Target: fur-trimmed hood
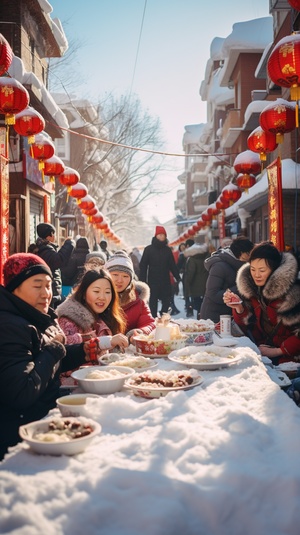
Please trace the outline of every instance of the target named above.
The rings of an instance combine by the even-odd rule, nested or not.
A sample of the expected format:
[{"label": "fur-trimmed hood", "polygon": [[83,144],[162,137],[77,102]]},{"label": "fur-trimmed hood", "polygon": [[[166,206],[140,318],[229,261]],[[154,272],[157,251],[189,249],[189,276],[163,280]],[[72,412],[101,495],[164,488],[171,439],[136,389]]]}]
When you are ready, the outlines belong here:
[{"label": "fur-trimmed hood", "polygon": [[84,332],[90,329],[91,325],[93,325],[95,321],[93,314],[83,305],[70,296],[61,304],[57,307],[56,312],[59,318],[66,317],[78,325],[82,330]]},{"label": "fur-trimmed hood", "polygon": [[[282,253],[282,260],[278,268],[272,273],[261,291],[263,297],[268,301],[282,300],[277,310],[278,316],[286,325],[292,325],[296,322],[300,322],[300,281],[297,280],[298,274],[298,265],[296,260],[291,253]],[[239,293],[244,299],[249,300],[253,298],[259,299],[259,291],[253,280],[250,271],[250,264],[248,263],[239,268],[236,281]]]},{"label": "fur-trimmed hood", "polygon": [[139,298],[143,300],[146,303],[148,303],[150,296],[150,289],[147,283],[140,281],[133,281],[133,284],[135,289],[138,294]]},{"label": "fur-trimmed hood", "polygon": [[196,243],[186,249],[185,249],[183,253],[186,258],[201,254],[205,254],[208,252],[208,248],[207,244],[198,244]]}]

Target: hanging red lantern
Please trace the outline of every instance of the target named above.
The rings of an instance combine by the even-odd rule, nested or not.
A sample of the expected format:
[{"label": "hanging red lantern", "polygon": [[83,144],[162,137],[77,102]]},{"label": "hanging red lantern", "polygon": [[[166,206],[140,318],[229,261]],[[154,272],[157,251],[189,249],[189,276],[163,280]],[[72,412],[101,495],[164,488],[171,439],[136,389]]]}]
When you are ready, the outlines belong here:
[{"label": "hanging red lantern", "polygon": [[255,153],[249,150],[247,150],[237,155],[234,161],[233,166],[237,173],[249,173],[256,175],[261,171],[261,164],[259,156]]},{"label": "hanging red lantern", "polygon": [[44,161],[52,157],[55,151],[55,147],[52,141],[48,137],[43,134],[39,134],[35,136],[35,142],[30,145],[30,156],[34,159],[39,160],[39,169],[42,170],[44,169]]},{"label": "hanging red lantern", "polygon": [[78,183],[80,180],[80,176],[78,172],[74,169],[70,167],[65,167],[63,173],[58,176],[58,180],[62,185],[67,187],[67,188],[68,195],[71,189],[71,187]]},{"label": "hanging red lantern", "polygon": [[27,136],[28,144],[32,144],[35,140],[35,135],[41,133],[45,127],[45,123],[44,119],[41,114],[37,112],[34,108],[28,107],[26,109],[17,114],[16,113],[14,128],[17,133],[22,136]]},{"label": "hanging red lantern", "polygon": [[68,192],[71,197],[78,199],[84,198],[87,194],[88,193],[88,189],[83,183],[79,182],[71,187],[69,192]]},{"label": "hanging red lantern", "polygon": [[0,76],[1,76],[7,71],[10,66],[12,62],[13,54],[12,50],[8,42],[1,33],[0,36]]},{"label": "hanging red lantern", "polygon": [[211,219],[215,219],[218,214],[220,210],[216,207],[216,203],[212,203],[214,204],[209,205],[206,211],[209,216],[211,216]]},{"label": "hanging red lantern", "polygon": [[187,230],[187,233],[189,237],[193,236],[195,235],[195,231],[191,228]]},{"label": "hanging red lantern", "polygon": [[[276,44],[269,57],[268,62],[268,73],[271,80],[278,86],[283,87],[290,88],[291,101],[298,101],[300,98],[300,36],[297,34],[293,34],[285,37]],[[296,106],[296,126],[298,126],[298,103]]]},{"label": "hanging red lantern", "polygon": [[279,98],[266,107],[260,114],[260,120],[259,118],[260,125],[263,129],[272,133],[276,134],[276,143],[283,143],[283,134],[290,132],[296,128],[295,109],[295,104],[287,101],[283,99]]},{"label": "hanging red lantern", "polygon": [[260,154],[260,160],[265,162],[267,157],[266,154],[272,152],[276,149],[278,145],[276,141],[276,135],[269,131],[263,130],[260,126],[253,130],[252,132],[248,137],[247,142],[248,146],[251,151],[256,152]]},{"label": "hanging red lantern", "polygon": [[224,210],[229,207],[230,203],[231,202],[227,199],[223,198],[223,194],[222,196],[221,193],[216,201],[216,207],[220,210]]},{"label": "hanging red lantern", "polygon": [[97,210],[96,214],[92,215],[91,218],[91,222],[95,224],[102,223],[104,220],[104,218],[101,212]]},{"label": "hanging red lantern", "polygon": [[[240,199],[242,193],[240,189],[234,184],[232,183],[227,184],[222,190],[220,195],[222,199],[226,201],[226,205],[228,201],[228,206],[226,206],[226,209],[229,205],[230,206],[236,202]],[[216,204],[217,206],[217,201]]]},{"label": "hanging red lantern", "polygon": [[9,125],[13,125],[15,122],[15,115],[25,109],[29,104],[29,93],[23,85],[13,78],[5,77],[0,77],[0,114],[5,115],[5,124]]},{"label": "hanging red lantern", "polygon": [[82,213],[90,218],[92,216],[96,215],[98,213],[98,209],[97,206],[92,207],[94,208],[86,209],[82,209]]},{"label": "hanging red lantern", "polygon": [[60,158],[55,155],[50,158],[44,161],[44,175],[49,176],[51,181],[53,181],[55,177],[56,176],[60,175],[64,172],[65,168],[65,164],[64,163]]},{"label": "hanging red lantern", "polygon": [[292,8],[296,9],[296,10],[300,11],[300,0],[288,0],[288,2]]},{"label": "hanging red lantern", "polygon": [[209,215],[206,209],[201,215],[202,220],[204,221],[206,226],[209,226],[209,222],[210,223],[212,219],[212,215],[210,213]]},{"label": "hanging red lantern", "polygon": [[78,200],[78,204],[81,209],[85,210],[89,210],[95,207],[96,206],[96,202],[95,201],[90,195],[86,195],[86,196]]},{"label": "hanging red lantern", "polygon": [[242,174],[239,174],[236,180],[237,184],[238,187],[243,190],[247,192],[249,188],[251,188],[256,182],[256,177],[252,174],[244,173],[240,173]]}]

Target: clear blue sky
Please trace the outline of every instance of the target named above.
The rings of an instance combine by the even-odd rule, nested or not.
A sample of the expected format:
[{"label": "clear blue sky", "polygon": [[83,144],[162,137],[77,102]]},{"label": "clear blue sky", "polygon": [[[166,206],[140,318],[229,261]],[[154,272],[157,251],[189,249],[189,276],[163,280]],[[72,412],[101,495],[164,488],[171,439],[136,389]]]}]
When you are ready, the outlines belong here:
[{"label": "clear blue sky", "polygon": [[[164,150],[172,152],[182,152],[182,139],[185,125],[206,122],[206,103],[202,103],[199,93],[200,84],[204,77],[206,64],[210,54],[210,45],[214,37],[225,37],[230,34],[234,23],[257,18],[269,15],[269,0],[213,0],[147,0],[146,8],[134,78],[134,69],[145,3],[144,0],[87,0],[83,2],[74,2],[74,0],[48,0],[53,7],[52,18],[58,17],[61,21],[68,40],[75,38],[82,44],[73,67],[79,73],[79,83],[73,90],[77,97],[88,96],[97,102],[99,97],[112,91],[118,94],[127,93],[130,89],[140,97],[143,107],[148,109],[151,114],[160,118],[166,143]],[[184,167],[183,158],[179,159],[179,167]]]}]

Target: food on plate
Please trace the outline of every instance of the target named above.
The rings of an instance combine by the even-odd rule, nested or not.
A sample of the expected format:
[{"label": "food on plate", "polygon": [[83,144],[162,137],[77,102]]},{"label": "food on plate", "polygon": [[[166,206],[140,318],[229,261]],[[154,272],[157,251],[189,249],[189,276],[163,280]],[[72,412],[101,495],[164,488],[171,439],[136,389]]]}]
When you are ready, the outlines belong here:
[{"label": "food on plate", "polygon": [[191,370],[171,371],[167,371],[163,370],[159,371],[152,371],[144,372],[134,376],[128,381],[128,385],[144,387],[159,388],[172,388],[185,387],[192,386],[195,381],[199,379],[200,376],[196,370],[190,369]]},{"label": "food on plate", "polygon": [[95,369],[85,375],[85,379],[93,379],[102,380],[113,379],[120,376],[127,375],[127,373],[128,372],[115,369],[108,370],[106,371],[98,369]]},{"label": "food on plate", "polygon": [[134,369],[144,369],[149,367],[153,365],[153,360],[146,357],[140,356],[133,356],[111,355],[106,355],[101,357],[100,361],[104,364],[109,366],[117,364],[117,365],[130,367]]},{"label": "food on plate", "polygon": [[234,349],[223,347],[215,346],[211,345],[213,346],[208,346],[205,350],[201,350],[194,352],[188,347],[182,349],[176,352],[176,361],[184,363],[184,362],[197,363],[217,363],[221,360],[228,359],[228,360],[236,358],[236,353]]},{"label": "food on plate", "polygon": [[49,422],[48,426],[48,430],[44,432],[37,431],[33,434],[32,438],[38,441],[47,442],[68,442],[74,439],[81,438],[88,435],[93,432],[92,425],[81,422],[77,420],[72,420],[54,419]]},{"label": "food on plate", "polygon": [[210,320],[196,320],[198,321],[192,320],[179,320],[181,319],[177,320],[177,321],[180,328],[180,331],[184,333],[200,333],[213,330],[214,328],[214,324],[215,323]]}]

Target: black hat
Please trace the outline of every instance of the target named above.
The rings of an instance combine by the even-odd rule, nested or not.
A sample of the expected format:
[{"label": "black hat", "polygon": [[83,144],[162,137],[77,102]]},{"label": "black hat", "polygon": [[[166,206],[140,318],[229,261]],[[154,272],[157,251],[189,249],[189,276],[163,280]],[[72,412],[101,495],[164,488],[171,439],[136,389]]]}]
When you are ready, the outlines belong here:
[{"label": "black hat", "polygon": [[49,236],[53,234],[55,234],[55,227],[52,225],[48,223],[41,223],[37,225],[37,233],[40,238],[45,239]]}]

